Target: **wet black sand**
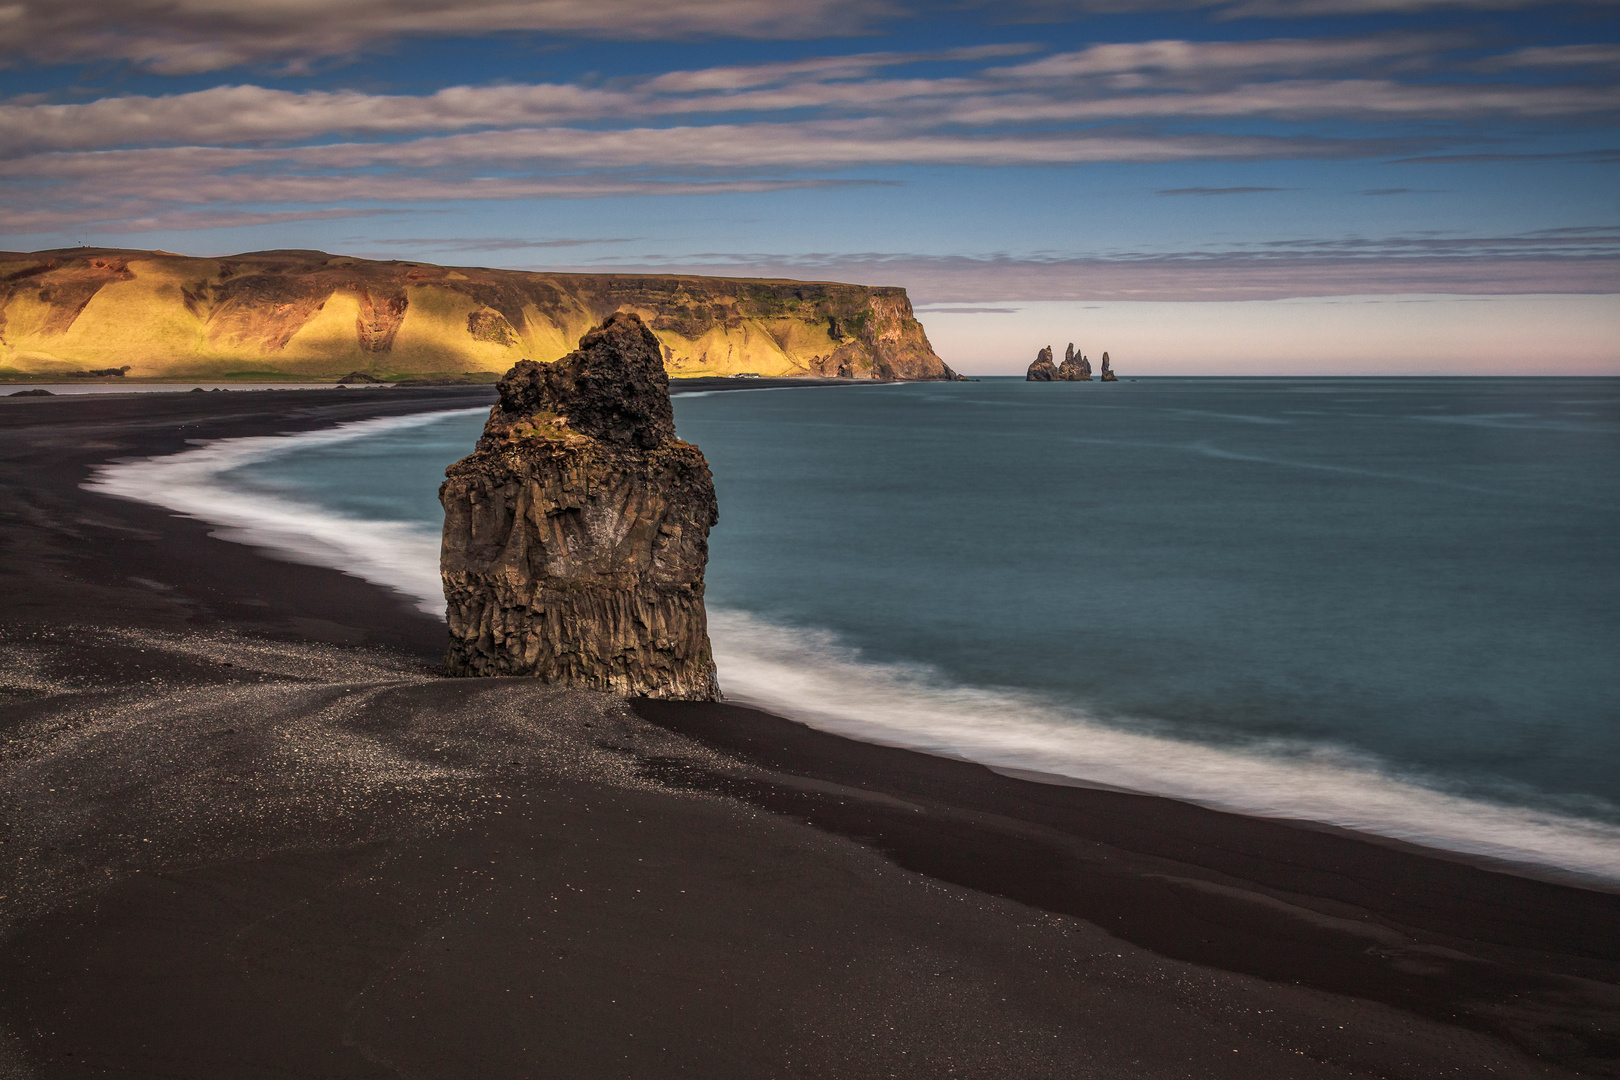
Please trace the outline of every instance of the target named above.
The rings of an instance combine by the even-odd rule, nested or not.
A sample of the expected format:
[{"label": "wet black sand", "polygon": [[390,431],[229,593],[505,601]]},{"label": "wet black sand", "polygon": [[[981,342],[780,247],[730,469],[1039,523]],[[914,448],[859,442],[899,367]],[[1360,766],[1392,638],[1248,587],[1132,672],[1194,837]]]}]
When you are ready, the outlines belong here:
[{"label": "wet black sand", "polygon": [[739,707],[635,703],[504,680],[451,681],[433,674],[443,629],[397,596],[329,570],[283,563],[209,536],[207,525],[78,490],[95,462],[183,450],[187,440],[313,428],[351,419],[489,402],[491,388],[20,398],[0,405],[0,1076],[753,1077],[1439,1077],[1620,1075],[1620,898],[1311,828],[1216,813],[1167,800],[1033,783],[964,763],[847,741]]}]

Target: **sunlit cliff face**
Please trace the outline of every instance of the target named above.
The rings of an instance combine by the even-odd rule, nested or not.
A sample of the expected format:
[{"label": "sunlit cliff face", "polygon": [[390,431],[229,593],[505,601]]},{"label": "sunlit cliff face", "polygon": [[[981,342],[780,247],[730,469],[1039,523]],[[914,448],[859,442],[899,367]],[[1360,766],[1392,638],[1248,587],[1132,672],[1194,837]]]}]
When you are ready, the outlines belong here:
[{"label": "sunlit cliff face", "polygon": [[619,310],[641,313],[658,336],[669,373],[678,376],[751,374],[869,379],[946,379],[953,375],[932,348],[902,289],[856,285],[650,275],[545,274],[395,261],[379,262],[309,251],[262,252],[214,259],[194,259],[157,252],[71,250],[0,256],[0,371],[50,376],[126,362],[135,376],[251,373],[332,378],[355,370],[377,376],[457,372],[499,374],[523,359],[551,362],[570,350],[591,325]]}]

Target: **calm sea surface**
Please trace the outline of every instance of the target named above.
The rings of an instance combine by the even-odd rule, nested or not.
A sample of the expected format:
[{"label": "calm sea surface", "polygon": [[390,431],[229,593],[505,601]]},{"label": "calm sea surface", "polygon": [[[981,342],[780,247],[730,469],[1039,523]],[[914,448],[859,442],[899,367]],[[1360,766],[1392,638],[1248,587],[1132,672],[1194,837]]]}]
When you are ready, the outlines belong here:
[{"label": "calm sea surface", "polygon": [[[1259,812],[1309,817],[1524,860],[1620,874],[1620,545],[1620,380],[1362,379],[1157,379],[1108,384],[979,383],[697,393],[676,397],[677,426],[711,461],[721,506],[707,580],[721,682],[730,695],[865,738]],[[338,523],[362,541],[370,528],[392,528],[399,572],[356,570],[436,603],[437,486],[445,466],[472,449],[483,414],[463,413],[403,425],[385,420],[326,441],[289,438],[216,465],[213,489]]]}]

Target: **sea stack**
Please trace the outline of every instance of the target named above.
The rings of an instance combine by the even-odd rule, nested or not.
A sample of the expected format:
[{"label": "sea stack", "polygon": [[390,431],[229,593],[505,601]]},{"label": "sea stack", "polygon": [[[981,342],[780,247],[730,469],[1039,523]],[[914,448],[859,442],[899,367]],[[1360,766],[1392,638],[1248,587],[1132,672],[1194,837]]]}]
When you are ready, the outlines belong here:
[{"label": "sea stack", "polygon": [[1026,381],[1040,382],[1048,382],[1055,381],[1058,377],[1058,373],[1053,361],[1053,349],[1048,345],[1040,350],[1035,361],[1029,366],[1026,376]]},{"label": "sea stack", "polygon": [[474,453],[451,466],[439,494],[445,513],[441,563],[451,641],[445,664],[449,674],[463,676],[529,675],[551,684],[667,699],[717,700],[719,696],[703,601],[708,531],[719,520],[710,470],[699,448],[677,439],[660,344],[638,315],[619,312],[585,335],[576,351],[549,365],[521,360],[498,383],[500,395]]},{"label": "sea stack", "polygon": [[1110,365],[1110,360],[1108,352],[1104,352],[1101,362],[1101,366],[1100,381],[1107,382],[1111,382],[1118,381],[1116,375]]},{"label": "sea stack", "polygon": [[1091,367],[1089,361],[1077,351],[1074,343],[1069,343],[1064,360],[1057,370],[1057,379],[1061,381],[1092,381]]}]

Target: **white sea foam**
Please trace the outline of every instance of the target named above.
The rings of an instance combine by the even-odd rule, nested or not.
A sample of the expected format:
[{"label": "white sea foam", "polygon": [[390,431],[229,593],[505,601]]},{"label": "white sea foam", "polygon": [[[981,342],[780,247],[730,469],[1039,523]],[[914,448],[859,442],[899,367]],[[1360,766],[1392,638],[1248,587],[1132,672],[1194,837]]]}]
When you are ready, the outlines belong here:
[{"label": "white sea foam", "polygon": [[[744,612],[714,610],[709,624],[722,687],[728,699],[761,707],[818,728],[857,739],[975,761],[995,768],[1172,797],[1247,814],[1314,821],[1524,866],[1541,867],[1596,881],[1620,884],[1620,829],[1610,824],[1461,797],[1395,774],[1377,762],[1337,748],[1286,743],[1230,748],[1177,740],[1101,722],[1079,710],[1012,689],[960,686],[926,667],[871,663],[827,634],[779,626]],[[332,566],[415,598],[423,612],[443,616],[437,531],[421,523],[359,521],[309,503],[234,490],[218,480],[222,472],[303,447],[364,437],[445,418],[448,412],[358,422],[320,432],[214,441],[180,454],[103,466],[85,486],[92,490],[153,503],[222,526],[214,535],[269,550],[295,561]]]},{"label": "white sea foam", "polygon": [[782,628],[740,611],[711,611],[710,628],[723,692],[728,697],[851,738],[965,759],[1002,769],[1041,774],[1179,799],[1248,814],[1314,821],[1520,865],[1537,866],[1613,883],[1620,882],[1620,829],[1605,823],[1488,803],[1446,793],[1396,776],[1369,759],[1338,749],[1281,743],[1232,749],[1133,732],[1014,689],[955,686],[927,668],[866,662],[825,634]]},{"label": "white sea foam", "polygon": [[420,522],[366,520],[342,516],[329,509],[282,496],[238,490],[220,482],[220,473],[296,450],[354,440],[486,410],[476,408],[352,422],[315,432],[214,440],[175,455],[120,462],[99,467],[84,485],[89,490],[155,504],[219,526],[211,535],[267,550],[291,561],[328,566],[399,591],[416,600],[423,612],[443,617],[444,601],[438,568],[439,530]]}]

